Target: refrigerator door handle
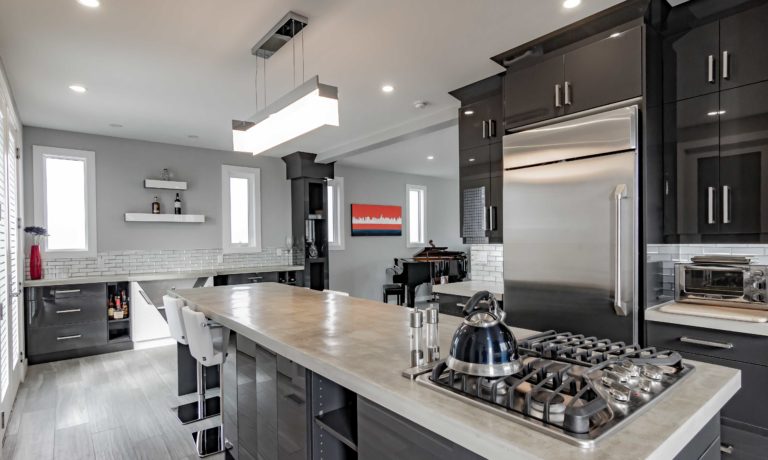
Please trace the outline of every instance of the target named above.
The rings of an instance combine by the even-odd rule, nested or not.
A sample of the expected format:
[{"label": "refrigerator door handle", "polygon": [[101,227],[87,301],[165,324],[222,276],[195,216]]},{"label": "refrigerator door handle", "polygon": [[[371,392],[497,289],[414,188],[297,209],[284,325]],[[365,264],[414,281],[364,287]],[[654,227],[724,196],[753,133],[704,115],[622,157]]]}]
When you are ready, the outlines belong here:
[{"label": "refrigerator door handle", "polygon": [[627,188],[626,184],[620,184],[615,187],[614,194],[616,222],[615,223],[616,238],[615,255],[615,267],[616,271],[615,275],[614,298],[614,311],[617,316],[628,316],[627,304],[622,301],[622,252],[621,248],[622,240],[622,226],[621,222],[622,210],[622,200],[627,197]]}]

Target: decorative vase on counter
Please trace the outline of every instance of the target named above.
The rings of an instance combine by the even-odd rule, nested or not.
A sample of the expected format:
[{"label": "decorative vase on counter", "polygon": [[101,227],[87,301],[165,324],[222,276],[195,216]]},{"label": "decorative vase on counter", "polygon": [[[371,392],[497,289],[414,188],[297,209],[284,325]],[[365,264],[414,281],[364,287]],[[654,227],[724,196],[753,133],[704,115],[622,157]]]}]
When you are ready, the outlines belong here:
[{"label": "decorative vase on counter", "polygon": [[35,280],[42,279],[43,273],[42,266],[42,262],[40,250],[40,246],[37,244],[33,244],[35,245],[31,245],[30,260],[30,279]]}]

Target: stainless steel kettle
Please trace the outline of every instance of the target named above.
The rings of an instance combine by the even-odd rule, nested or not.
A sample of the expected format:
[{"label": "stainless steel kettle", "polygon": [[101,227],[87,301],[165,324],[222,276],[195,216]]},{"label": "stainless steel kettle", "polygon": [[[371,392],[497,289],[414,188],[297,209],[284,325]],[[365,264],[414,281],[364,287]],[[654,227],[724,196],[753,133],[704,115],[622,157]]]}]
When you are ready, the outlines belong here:
[{"label": "stainless steel kettle", "polygon": [[487,291],[480,291],[473,295],[462,310],[465,316],[463,322],[453,335],[449,355],[446,360],[447,367],[456,371],[473,375],[492,378],[504,377],[519,371],[521,363],[517,348],[517,341],[513,333],[503,321],[504,313],[494,295]]}]

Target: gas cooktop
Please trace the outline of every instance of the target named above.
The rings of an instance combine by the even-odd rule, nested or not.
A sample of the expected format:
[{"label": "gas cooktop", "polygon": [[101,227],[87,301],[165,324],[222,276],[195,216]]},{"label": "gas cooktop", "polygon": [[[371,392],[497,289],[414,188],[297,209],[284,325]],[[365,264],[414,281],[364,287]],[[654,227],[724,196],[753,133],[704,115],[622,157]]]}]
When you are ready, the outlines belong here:
[{"label": "gas cooktop", "polygon": [[678,352],[647,348],[580,335],[547,331],[520,341],[518,350],[523,364],[520,371],[510,376],[494,379],[465,374],[448,369],[444,362],[439,362],[432,372],[418,377],[418,382],[499,415],[582,447],[592,447],[603,438],[651,405],[667,390],[694,370],[693,366],[683,363]]}]

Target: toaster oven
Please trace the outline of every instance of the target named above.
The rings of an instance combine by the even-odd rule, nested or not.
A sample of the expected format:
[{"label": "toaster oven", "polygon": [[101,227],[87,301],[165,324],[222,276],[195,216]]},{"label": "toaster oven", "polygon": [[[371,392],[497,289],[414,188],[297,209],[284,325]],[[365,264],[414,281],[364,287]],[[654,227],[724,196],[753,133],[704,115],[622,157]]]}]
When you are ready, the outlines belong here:
[{"label": "toaster oven", "polygon": [[740,264],[709,264],[682,263],[676,264],[675,281],[676,285],[675,294],[675,300],[679,302],[699,303],[768,310],[768,295],[766,283],[766,273],[768,273],[768,266],[764,265]]}]

